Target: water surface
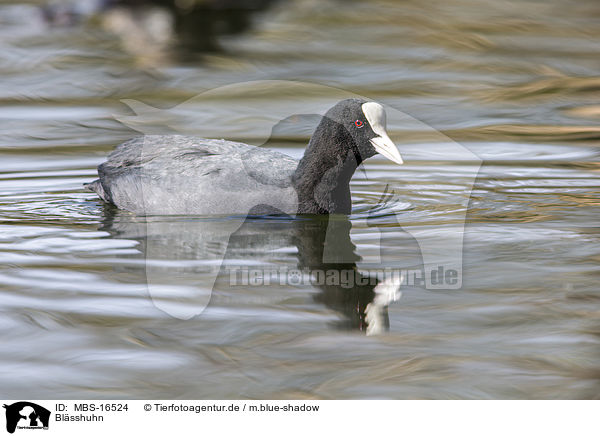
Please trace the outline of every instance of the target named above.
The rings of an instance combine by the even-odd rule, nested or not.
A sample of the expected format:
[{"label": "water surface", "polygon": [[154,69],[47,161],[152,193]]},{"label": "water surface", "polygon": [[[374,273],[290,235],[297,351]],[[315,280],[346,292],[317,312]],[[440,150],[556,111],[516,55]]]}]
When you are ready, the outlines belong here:
[{"label": "water surface", "polygon": [[[1,397],[25,398],[598,398],[600,390],[598,285],[600,252],[598,223],[600,131],[599,18],[598,2],[474,2],[467,0],[434,3],[377,1],[346,3],[297,0],[279,3],[251,16],[251,25],[243,34],[219,36],[218,49],[206,52],[175,50],[176,44],[132,44],[132,37],[115,31],[107,14],[69,25],[47,25],[35,3],[4,2],[0,7],[0,255]],[[338,221],[341,267],[367,271],[380,256],[380,265],[406,269],[422,267],[422,252],[411,231],[445,236],[464,221],[463,286],[457,290],[429,290],[417,284],[402,286],[402,297],[382,312],[388,332],[367,336],[363,310],[373,299],[372,288],[340,289],[306,285],[231,286],[231,268],[290,269],[319,266],[321,223],[257,218],[244,223],[226,245],[225,265],[215,262],[224,245],[222,233],[236,218],[137,217],[106,207],[81,184],[95,179],[96,167],[116,144],[138,133],[115,119],[133,116],[120,99],[136,100],[166,110],[219,85],[273,79],[318,83],[376,99],[420,121],[390,124],[390,132],[407,162],[401,169],[380,158],[369,160],[353,181],[354,214]],[[225,138],[256,141],[253,119],[229,121],[232,112],[248,102],[232,95],[220,98],[209,115]],[[298,158],[310,134],[300,121],[315,122],[310,113],[304,118],[284,120],[267,145]],[[170,315],[194,306],[186,286],[210,281],[216,269],[218,275],[207,309],[186,321]],[[148,288],[148,276],[180,277],[171,287]],[[482,159],[463,159],[448,151],[452,139]],[[284,110],[295,103],[274,91],[263,97]],[[396,201],[377,206],[386,188],[394,190]],[[471,174],[478,172],[470,197],[464,198]],[[316,106],[326,103],[328,96],[311,96]],[[186,110],[199,108],[193,99]]]}]

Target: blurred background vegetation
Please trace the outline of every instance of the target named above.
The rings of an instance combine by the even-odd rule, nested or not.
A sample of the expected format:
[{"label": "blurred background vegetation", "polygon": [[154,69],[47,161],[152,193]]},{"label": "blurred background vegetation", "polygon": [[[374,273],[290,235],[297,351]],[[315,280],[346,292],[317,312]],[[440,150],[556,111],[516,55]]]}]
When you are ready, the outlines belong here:
[{"label": "blurred background vegetation", "polygon": [[[172,106],[204,90],[225,84],[258,79],[302,80],[335,86],[391,104],[457,139],[524,137],[534,140],[598,139],[600,80],[598,76],[600,7],[595,0],[562,1],[508,0],[395,1],[389,0],[350,1],[332,0],[61,0],[14,2],[5,0],[0,7],[0,38],[2,42],[0,98],[3,104],[82,104],[96,108],[114,104],[121,98],[141,99],[162,106]],[[106,123],[105,117],[88,117],[82,114],[69,123],[90,127]],[[53,138],[51,110],[37,133],[37,137]],[[74,132],[72,139],[90,136]]]}]

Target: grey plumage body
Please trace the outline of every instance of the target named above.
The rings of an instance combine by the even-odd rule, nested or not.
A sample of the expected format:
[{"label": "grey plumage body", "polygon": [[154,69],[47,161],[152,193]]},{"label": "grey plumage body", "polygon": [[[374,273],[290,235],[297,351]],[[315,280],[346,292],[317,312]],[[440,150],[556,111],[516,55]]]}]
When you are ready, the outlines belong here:
[{"label": "grey plumage body", "polygon": [[230,141],[175,135],[149,135],[126,141],[109,154],[107,161],[98,167],[99,179],[87,185],[88,189],[93,190],[105,201],[137,214],[150,215],[245,214],[296,213],[298,202],[296,192],[292,185],[291,178],[299,162],[286,155],[270,150]]}]

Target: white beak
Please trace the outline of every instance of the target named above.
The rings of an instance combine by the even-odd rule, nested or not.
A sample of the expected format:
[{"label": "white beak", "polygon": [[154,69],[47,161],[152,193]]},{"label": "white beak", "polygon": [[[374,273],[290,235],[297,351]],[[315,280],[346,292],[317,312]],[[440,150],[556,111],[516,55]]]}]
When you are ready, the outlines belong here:
[{"label": "white beak", "polygon": [[378,135],[370,140],[376,151],[397,164],[403,164],[403,161],[399,152],[396,146],[387,134],[385,129],[386,121],[386,115],[382,106],[375,102],[367,102],[362,105],[362,110],[374,133]]},{"label": "white beak", "polygon": [[370,140],[376,151],[392,161],[398,164],[403,164],[403,160],[396,146],[392,140],[387,136],[384,132],[382,135],[375,137]]}]

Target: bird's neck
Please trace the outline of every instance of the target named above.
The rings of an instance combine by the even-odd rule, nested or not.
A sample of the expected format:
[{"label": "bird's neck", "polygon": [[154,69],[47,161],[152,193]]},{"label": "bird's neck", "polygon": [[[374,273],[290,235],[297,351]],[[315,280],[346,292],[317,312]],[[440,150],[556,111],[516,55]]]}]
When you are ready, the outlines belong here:
[{"label": "bird's neck", "polygon": [[[348,145],[352,139],[342,133],[327,137],[322,133],[322,129],[317,129],[310,141],[303,157],[300,161],[292,179],[293,185],[297,192],[299,204],[297,213],[304,214],[349,214],[351,210],[351,199],[349,183],[356,169],[360,163],[356,155]],[[340,153],[341,150],[347,150],[347,153]]]}]

